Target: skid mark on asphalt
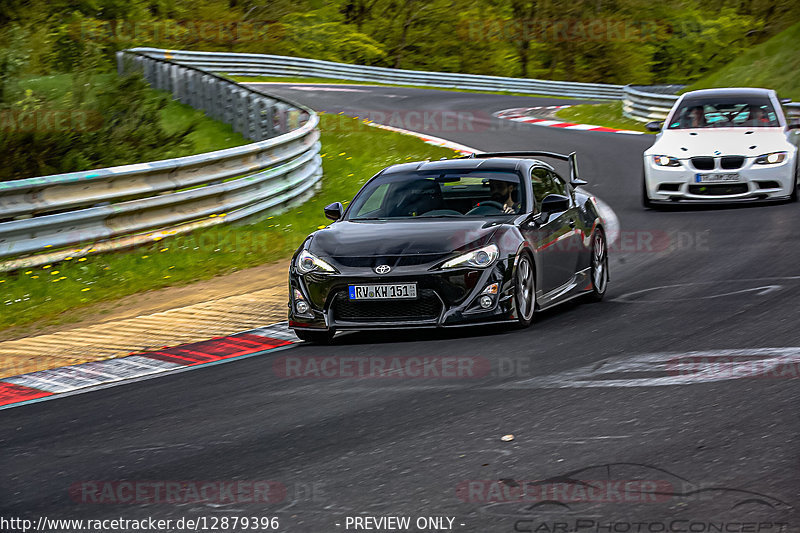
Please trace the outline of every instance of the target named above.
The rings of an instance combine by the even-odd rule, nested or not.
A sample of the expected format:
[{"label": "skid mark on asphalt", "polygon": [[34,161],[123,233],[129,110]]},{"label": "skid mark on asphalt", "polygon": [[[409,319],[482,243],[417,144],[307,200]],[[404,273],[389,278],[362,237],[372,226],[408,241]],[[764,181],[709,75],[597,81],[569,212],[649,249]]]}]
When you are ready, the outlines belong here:
[{"label": "skid mark on asphalt", "polygon": [[490,387],[496,389],[579,388],[612,387],[643,387],[685,385],[750,378],[755,379],[800,379],[800,347],[777,347],[773,348],[730,349],[684,352],[671,352],[640,354],[609,359],[602,365],[593,364],[559,373],[537,377]]},{"label": "skid mark on asphalt", "polygon": [[[616,297],[612,301],[631,303],[666,303],[714,299],[747,294],[755,296],[765,296],[779,291],[790,290],[789,285],[797,285],[800,280],[800,276],[763,278],[732,280],[723,280],[703,282],[692,282],[652,287],[631,292]],[[678,297],[659,297],[650,293],[676,293],[682,290],[711,285],[717,292],[710,294],[688,295],[682,294]],[[755,286],[742,288],[742,285],[755,285]],[[782,280],[783,284],[775,283]]]}]

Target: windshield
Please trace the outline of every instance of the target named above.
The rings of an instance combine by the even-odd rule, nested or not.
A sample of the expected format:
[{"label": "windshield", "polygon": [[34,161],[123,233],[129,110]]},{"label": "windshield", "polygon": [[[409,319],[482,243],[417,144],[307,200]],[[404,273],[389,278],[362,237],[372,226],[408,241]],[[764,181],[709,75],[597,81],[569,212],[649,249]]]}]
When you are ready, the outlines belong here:
[{"label": "windshield", "polygon": [[751,128],[756,127],[778,127],[779,123],[772,104],[767,98],[749,97],[706,97],[688,99],[683,102],[673,117],[667,129],[677,129],[731,127]]},{"label": "windshield", "polygon": [[420,217],[435,218],[487,217],[519,213],[522,207],[523,195],[519,177],[516,173],[504,171],[484,171],[469,172],[415,172],[391,175],[373,180],[358,194],[348,212],[347,219],[352,220],[414,218]]}]

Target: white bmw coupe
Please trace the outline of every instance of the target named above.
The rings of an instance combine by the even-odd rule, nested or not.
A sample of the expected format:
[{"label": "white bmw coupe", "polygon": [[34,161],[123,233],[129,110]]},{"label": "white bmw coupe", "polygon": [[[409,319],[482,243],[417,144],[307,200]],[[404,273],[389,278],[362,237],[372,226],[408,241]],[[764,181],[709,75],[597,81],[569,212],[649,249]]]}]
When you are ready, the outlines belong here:
[{"label": "white bmw coupe", "polygon": [[797,199],[800,176],[800,123],[788,124],[780,101],[773,90],[749,88],[728,88],[693,91],[682,95],[671,110],[665,123],[651,122],[646,126],[652,131],[659,131],[654,145],[644,153],[643,205],[647,207],[681,201],[698,202],[719,202]]}]

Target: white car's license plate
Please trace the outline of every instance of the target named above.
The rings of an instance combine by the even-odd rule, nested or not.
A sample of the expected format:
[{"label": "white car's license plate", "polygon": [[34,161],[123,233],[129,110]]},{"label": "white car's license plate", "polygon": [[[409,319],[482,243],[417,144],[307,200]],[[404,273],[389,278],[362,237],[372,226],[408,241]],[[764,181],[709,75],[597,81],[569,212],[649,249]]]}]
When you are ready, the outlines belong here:
[{"label": "white car's license plate", "polygon": [[390,299],[417,299],[417,287],[415,283],[409,283],[407,284],[390,284],[368,285],[353,285],[349,286],[349,298],[352,300],[367,300]]},{"label": "white car's license plate", "polygon": [[695,176],[695,183],[717,183],[738,182],[740,179],[738,173],[710,173],[706,174],[698,173]]}]

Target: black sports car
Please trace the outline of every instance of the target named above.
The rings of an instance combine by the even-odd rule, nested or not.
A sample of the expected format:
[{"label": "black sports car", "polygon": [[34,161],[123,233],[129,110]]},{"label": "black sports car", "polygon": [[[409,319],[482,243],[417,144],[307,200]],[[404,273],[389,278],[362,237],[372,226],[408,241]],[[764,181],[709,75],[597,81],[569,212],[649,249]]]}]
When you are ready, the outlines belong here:
[{"label": "black sports car", "polygon": [[[398,164],[384,169],[366,183],[346,209],[338,202],[325,207],[325,216],[335,221],[329,226],[311,234],[293,256],[290,268],[289,325],[301,339],[321,343],[328,342],[336,331],[378,328],[438,327],[504,322],[530,325],[534,312],[584,294],[597,301],[603,297],[608,283],[607,246],[603,223],[593,199],[579,188],[586,183],[578,178],[576,157],[546,152],[502,152],[481,154],[456,159]],[[551,166],[532,157],[550,157],[570,162],[570,181],[563,180]]]}]

